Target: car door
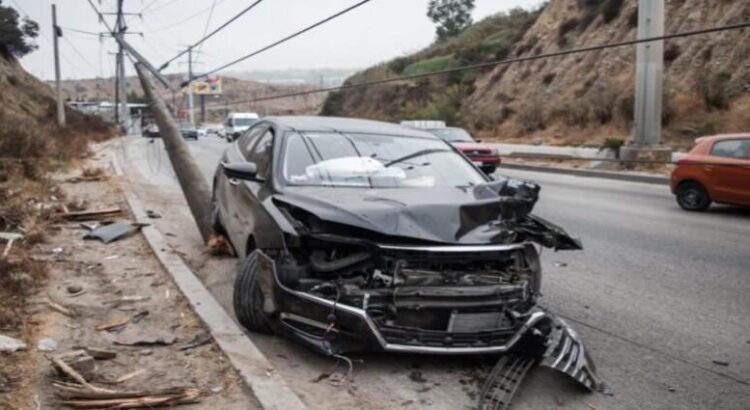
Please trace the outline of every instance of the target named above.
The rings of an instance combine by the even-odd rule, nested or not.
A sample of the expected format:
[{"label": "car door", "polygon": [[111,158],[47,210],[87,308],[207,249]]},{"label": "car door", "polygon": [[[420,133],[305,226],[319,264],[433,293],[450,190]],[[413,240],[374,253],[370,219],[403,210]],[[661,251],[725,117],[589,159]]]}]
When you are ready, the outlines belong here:
[{"label": "car door", "polygon": [[[229,235],[233,243],[237,244],[236,240],[240,240],[244,237],[245,231],[238,223],[237,187],[242,183],[239,180],[228,178],[223,174],[219,176],[223,183],[219,184],[221,191],[217,194],[221,195],[220,205],[225,229]],[[262,136],[269,126],[266,124],[259,124],[255,127],[251,128],[242,135],[227,151],[225,156],[222,161],[228,163],[241,162],[246,161],[260,136]]]},{"label": "car door", "polygon": [[710,189],[714,201],[750,205],[750,138],[736,138],[716,141],[711,150],[711,164],[704,166],[706,173],[710,175]]},{"label": "car door", "polygon": [[263,132],[253,144],[245,159],[256,164],[257,170],[256,179],[251,181],[237,181],[229,182],[233,197],[232,201],[235,207],[234,212],[234,221],[237,231],[235,240],[233,237],[233,243],[239,247],[238,251],[244,256],[248,246],[248,240],[251,236],[257,238],[268,218],[261,204],[266,192],[268,192],[271,181],[271,167],[273,154],[274,132],[270,127],[263,127]]}]

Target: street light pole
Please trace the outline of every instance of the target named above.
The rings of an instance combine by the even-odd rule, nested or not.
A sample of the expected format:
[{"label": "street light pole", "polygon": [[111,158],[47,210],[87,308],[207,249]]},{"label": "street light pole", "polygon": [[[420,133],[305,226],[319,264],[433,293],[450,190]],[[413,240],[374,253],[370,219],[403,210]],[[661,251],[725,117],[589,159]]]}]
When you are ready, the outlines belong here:
[{"label": "street light pole", "polygon": [[192,83],[193,78],[192,61],[192,46],[188,46],[188,95],[189,117],[189,121],[191,125],[195,125],[194,112],[194,99]]}]

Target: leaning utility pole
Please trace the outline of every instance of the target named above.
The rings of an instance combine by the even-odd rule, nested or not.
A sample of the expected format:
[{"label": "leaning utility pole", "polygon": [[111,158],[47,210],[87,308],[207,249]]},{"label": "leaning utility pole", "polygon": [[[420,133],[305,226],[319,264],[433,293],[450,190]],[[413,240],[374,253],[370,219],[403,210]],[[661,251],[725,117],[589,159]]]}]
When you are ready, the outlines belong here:
[{"label": "leaning utility pole", "polygon": [[144,71],[143,64],[139,62],[134,65],[141,82],[144,92],[150,103],[151,110],[154,116],[171,163],[199,230],[204,240],[207,241],[213,232],[211,221],[211,192],[197,164],[192,157],[187,144],[182,136],[174,119],[170,114],[164,101],[155,91],[149,75]]},{"label": "leaning utility pole", "polygon": [[55,69],[55,74],[57,109],[57,125],[64,128],[66,122],[65,117],[64,105],[61,84],[61,78],[58,39],[62,36],[62,32],[60,28],[57,24],[56,5],[52,3],[51,8],[52,12],[53,34],[54,61]]},{"label": "leaning utility pole", "polygon": [[[623,148],[622,153],[623,159],[662,159],[671,160],[670,150],[662,145],[662,118],[664,41],[653,41],[637,44],[636,80],[635,87],[634,125],[632,139],[627,146]],[[664,36],[665,11],[664,0],[639,0],[638,15],[638,39]]]}]

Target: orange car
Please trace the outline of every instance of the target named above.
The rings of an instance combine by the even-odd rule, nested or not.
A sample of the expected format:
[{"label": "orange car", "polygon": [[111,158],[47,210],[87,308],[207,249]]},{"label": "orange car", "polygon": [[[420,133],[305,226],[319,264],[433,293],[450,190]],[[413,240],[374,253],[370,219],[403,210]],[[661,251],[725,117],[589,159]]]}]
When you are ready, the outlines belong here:
[{"label": "orange car", "polygon": [[696,140],[696,146],[684,157],[679,160],[671,176],[671,188],[676,197],[678,204],[684,209],[690,211],[705,211],[713,202],[737,205],[750,206],[750,134],[732,134],[700,138]]}]

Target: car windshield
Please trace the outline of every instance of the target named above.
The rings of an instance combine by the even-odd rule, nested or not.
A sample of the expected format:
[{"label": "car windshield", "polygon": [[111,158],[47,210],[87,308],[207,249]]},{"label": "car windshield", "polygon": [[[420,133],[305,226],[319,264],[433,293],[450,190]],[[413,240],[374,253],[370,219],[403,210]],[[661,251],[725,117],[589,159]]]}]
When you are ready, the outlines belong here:
[{"label": "car windshield", "polygon": [[442,141],[422,138],[368,134],[315,132],[295,133],[288,134],[284,151],[283,177],[290,185],[383,188],[423,188],[468,186],[486,183],[482,175]]},{"label": "car windshield", "polygon": [[471,136],[468,132],[460,128],[445,128],[441,129],[436,129],[430,130],[430,132],[442,139],[448,142],[475,142]]},{"label": "car windshield", "polygon": [[250,126],[254,124],[254,123],[258,121],[257,119],[249,118],[235,118],[234,121],[234,125],[237,126]]},{"label": "car windshield", "polygon": [[180,122],[179,127],[181,130],[191,130],[195,129],[195,126],[189,123],[181,123]]}]

